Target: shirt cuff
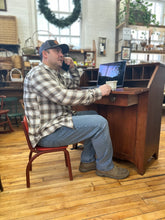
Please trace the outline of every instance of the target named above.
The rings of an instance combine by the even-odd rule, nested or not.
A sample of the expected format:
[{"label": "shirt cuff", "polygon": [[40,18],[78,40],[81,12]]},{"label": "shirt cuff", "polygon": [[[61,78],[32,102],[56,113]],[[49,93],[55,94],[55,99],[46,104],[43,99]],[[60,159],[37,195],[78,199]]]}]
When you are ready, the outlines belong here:
[{"label": "shirt cuff", "polygon": [[98,100],[102,98],[102,94],[100,89],[98,88],[96,88],[95,91],[95,96],[97,99]]},{"label": "shirt cuff", "polygon": [[73,65],[75,66],[69,69],[69,70],[71,73],[75,71],[75,70],[78,71],[76,65]]}]

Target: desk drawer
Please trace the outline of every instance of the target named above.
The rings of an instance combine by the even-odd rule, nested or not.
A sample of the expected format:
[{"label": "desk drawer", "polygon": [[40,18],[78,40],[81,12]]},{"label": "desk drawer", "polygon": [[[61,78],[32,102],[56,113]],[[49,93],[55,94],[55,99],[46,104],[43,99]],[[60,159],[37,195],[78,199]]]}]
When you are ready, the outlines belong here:
[{"label": "desk drawer", "polygon": [[129,106],[134,105],[138,103],[138,96],[136,95],[121,95],[111,94],[110,96],[104,97],[102,99],[95,102],[97,104],[110,105],[121,106],[125,107],[123,106]]}]

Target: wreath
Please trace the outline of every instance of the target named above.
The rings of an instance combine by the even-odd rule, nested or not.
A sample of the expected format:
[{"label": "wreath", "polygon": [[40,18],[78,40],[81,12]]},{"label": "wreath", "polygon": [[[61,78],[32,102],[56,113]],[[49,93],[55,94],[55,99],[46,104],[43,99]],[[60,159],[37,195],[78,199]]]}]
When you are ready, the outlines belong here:
[{"label": "wreath", "polygon": [[54,13],[55,12],[53,12],[49,9],[47,0],[39,0],[39,8],[41,13],[44,14],[45,18],[51,23],[61,28],[63,28],[69,26],[75,22],[78,18],[80,14],[81,10],[81,5],[80,1],[82,0],[73,0],[73,2],[75,6],[73,11],[71,15],[65,18],[63,16],[61,19],[57,19]]}]

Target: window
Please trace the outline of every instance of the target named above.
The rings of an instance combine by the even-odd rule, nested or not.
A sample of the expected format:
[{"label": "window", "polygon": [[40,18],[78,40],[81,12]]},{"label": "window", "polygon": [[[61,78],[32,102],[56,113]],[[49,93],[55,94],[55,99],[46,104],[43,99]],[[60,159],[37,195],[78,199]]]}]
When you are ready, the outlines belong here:
[{"label": "window", "polygon": [[[48,22],[45,18],[43,14],[41,14],[38,8],[38,0],[36,1],[37,7],[37,20],[38,40],[42,42],[43,42],[48,39],[55,39],[60,43],[65,43],[71,46],[78,48],[80,47],[80,27],[81,23],[79,18],[77,21],[76,21],[70,26],[62,29]],[[54,12],[57,18],[61,19],[60,18],[64,17],[65,18],[69,16],[72,12],[74,8],[74,4],[73,4],[72,0],[48,0],[48,2],[50,10]]]}]

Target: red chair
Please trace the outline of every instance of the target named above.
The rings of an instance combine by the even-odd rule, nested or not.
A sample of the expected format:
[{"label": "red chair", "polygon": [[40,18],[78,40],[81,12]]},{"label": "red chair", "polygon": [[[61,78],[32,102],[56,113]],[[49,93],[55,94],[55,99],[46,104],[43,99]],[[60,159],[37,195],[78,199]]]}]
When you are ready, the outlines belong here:
[{"label": "red chair", "polygon": [[[39,156],[43,154],[48,153],[60,151],[63,151],[64,153],[65,159],[65,163],[68,168],[69,174],[70,181],[71,180],[73,180],[72,173],[70,158],[69,151],[68,153],[67,147],[69,146],[63,146],[51,148],[47,148],[36,145],[34,149],[32,146],[29,138],[28,131],[28,125],[27,120],[25,115],[24,118],[22,122],[23,128],[30,151],[29,156],[29,160],[26,169],[26,180],[27,188],[31,187],[30,186],[30,178],[29,171],[32,171],[32,164],[33,160],[37,158]],[[33,157],[32,154],[35,153],[35,154]]]},{"label": "red chair", "polygon": [[0,126],[3,125],[4,127],[5,128],[6,128],[6,124],[10,125],[9,126],[9,131],[5,131],[4,129],[4,131],[0,131],[0,133],[6,133],[10,131],[10,132],[14,131],[11,124],[10,120],[8,116],[9,109],[3,109],[4,101],[4,99],[7,97],[3,95],[0,95]]}]

